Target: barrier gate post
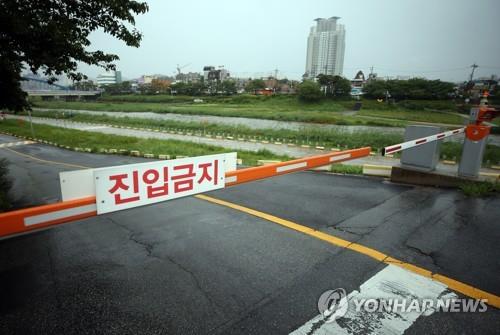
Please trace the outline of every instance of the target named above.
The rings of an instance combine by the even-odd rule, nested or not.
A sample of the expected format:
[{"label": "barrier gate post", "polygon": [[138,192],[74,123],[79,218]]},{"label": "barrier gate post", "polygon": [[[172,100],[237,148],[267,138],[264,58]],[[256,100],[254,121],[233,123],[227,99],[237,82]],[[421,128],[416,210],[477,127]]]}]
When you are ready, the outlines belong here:
[{"label": "barrier gate post", "polygon": [[[439,154],[441,141],[432,141],[420,146],[413,147],[402,151],[400,162],[402,167],[422,171],[434,171],[439,160]],[[440,128],[435,126],[413,125],[408,125],[405,130],[404,140],[407,141],[413,140],[437,134],[441,132]]]},{"label": "barrier gate post", "polygon": [[490,132],[491,126],[485,125],[482,122],[489,121],[500,115],[500,111],[494,108],[488,107],[487,96],[487,92],[485,92],[483,98],[479,107],[472,108],[470,114],[470,120],[465,130],[465,136],[461,159],[458,170],[458,175],[462,177],[477,178],[481,167],[485,149],[487,144],[488,136]]}]

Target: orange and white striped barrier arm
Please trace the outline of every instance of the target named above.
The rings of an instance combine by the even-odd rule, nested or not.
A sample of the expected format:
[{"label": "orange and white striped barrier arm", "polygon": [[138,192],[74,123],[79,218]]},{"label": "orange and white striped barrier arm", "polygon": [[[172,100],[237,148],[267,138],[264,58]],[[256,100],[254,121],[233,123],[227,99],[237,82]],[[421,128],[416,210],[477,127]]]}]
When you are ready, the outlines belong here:
[{"label": "orange and white striped barrier arm", "polygon": [[429,136],[420,138],[389,146],[382,149],[382,155],[391,154],[407,149],[418,146],[423,145],[430,142],[443,139],[457,134],[464,133],[466,127],[444,132]]},{"label": "orange and white striped barrier arm", "polygon": [[80,199],[33,207],[4,213],[0,213],[0,239],[8,236],[45,228],[51,226],[64,223],[97,215],[96,202],[95,197],[89,197]]},{"label": "orange and white striped barrier arm", "polygon": [[366,146],[365,148],[354,149],[307,157],[294,160],[261,166],[232,171],[226,173],[226,186],[231,186],[243,183],[285,174],[313,168],[358,158],[369,156],[371,148]]},{"label": "orange and white striped barrier arm", "polygon": [[[85,198],[45,205],[3,213],[0,213],[0,239],[49,227],[85,218],[97,216],[96,201],[95,196]],[[230,186],[289,173],[295,172],[330,164],[354,159],[362,157],[369,156],[371,149],[370,147],[363,148],[330,153],[262,166],[249,168],[233,171],[226,173],[226,186]]]}]

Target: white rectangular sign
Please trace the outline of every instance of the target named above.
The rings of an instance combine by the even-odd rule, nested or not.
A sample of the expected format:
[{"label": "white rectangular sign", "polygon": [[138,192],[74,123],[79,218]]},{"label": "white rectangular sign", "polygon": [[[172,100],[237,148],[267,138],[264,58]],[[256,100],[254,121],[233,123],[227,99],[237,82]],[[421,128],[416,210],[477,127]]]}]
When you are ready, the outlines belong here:
[{"label": "white rectangular sign", "polygon": [[135,207],[164,201],[222,188],[225,184],[225,154],[212,155],[135,164],[96,169],[94,171],[94,178],[96,195],[97,213],[101,214]]}]

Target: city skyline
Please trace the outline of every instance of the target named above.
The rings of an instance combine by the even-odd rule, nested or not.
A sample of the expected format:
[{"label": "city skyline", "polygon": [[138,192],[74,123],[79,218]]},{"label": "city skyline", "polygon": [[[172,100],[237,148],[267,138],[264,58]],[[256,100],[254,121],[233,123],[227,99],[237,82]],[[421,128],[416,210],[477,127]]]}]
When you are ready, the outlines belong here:
[{"label": "city skyline", "polygon": [[[312,7],[309,3],[272,2],[256,1],[251,4],[226,1],[199,2],[190,0],[169,4],[155,0],[149,2],[150,12],[137,18],[137,28],[145,34],[140,49],[130,48],[100,32],[91,35],[92,50],[99,49],[118,54],[121,59],[116,65],[125,78],[136,78],[144,74],[155,74],[174,75],[177,65],[191,64],[182,71],[189,72],[199,72],[207,65],[224,65],[234,77],[258,77],[273,74],[278,68],[278,76],[293,79],[300,79],[304,73],[308,34],[311,23],[316,17],[328,17],[333,14],[342,17],[342,21],[348,28],[348,39],[345,52],[344,75],[351,79],[359,69],[368,74],[372,65],[379,76],[421,76],[459,82],[467,79],[473,63],[479,64],[474,76],[479,77],[500,73],[500,45],[493,42],[493,33],[500,30],[500,23],[494,15],[500,10],[500,2],[485,0],[475,2],[443,0],[423,6],[421,2],[410,3],[388,0],[375,3],[364,1],[351,4],[336,1],[316,1]],[[81,70],[94,78],[103,71],[94,67],[82,66]],[[474,24],[470,13],[477,13],[481,24]]]}]

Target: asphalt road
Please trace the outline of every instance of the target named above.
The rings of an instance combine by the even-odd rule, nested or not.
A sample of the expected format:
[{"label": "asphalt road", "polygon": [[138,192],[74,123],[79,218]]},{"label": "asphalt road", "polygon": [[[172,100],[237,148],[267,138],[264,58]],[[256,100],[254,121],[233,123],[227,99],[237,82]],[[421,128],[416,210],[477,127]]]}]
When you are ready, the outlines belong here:
[{"label": "asphalt road", "polygon": [[[336,288],[352,291],[387,266],[359,253],[341,248],[234,209],[216,205],[194,197],[94,217],[31,234],[0,241],[0,334],[288,334],[318,315],[317,300],[324,291]],[[500,255],[498,218],[500,213],[500,197],[468,199],[456,191],[389,184],[380,179],[334,175],[315,172],[303,172],[241,185],[209,193],[214,197],[262,211],[375,249],[394,257],[453,278],[499,296]],[[53,202],[59,199],[58,172],[78,168],[74,166],[37,161],[29,157],[75,165],[97,167],[144,161],[138,158],[77,153],[38,144],[0,148],[0,158],[8,158],[10,175],[14,181],[13,196],[17,207]],[[404,334],[496,334],[500,328],[500,311],[491,307],[485,313],[437,313],[419,318]],[[12,137],[0,135],[0,144],[18,141]],[[375,334],[374,329],[356,333]]]}]

